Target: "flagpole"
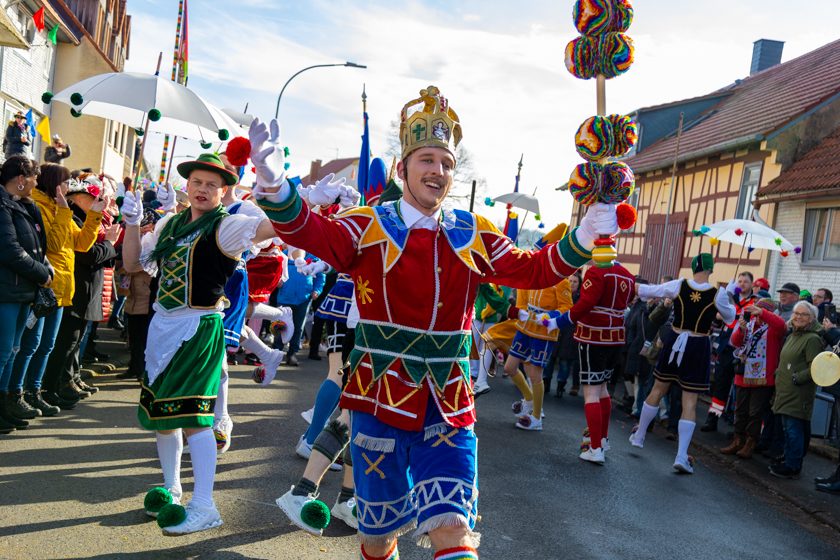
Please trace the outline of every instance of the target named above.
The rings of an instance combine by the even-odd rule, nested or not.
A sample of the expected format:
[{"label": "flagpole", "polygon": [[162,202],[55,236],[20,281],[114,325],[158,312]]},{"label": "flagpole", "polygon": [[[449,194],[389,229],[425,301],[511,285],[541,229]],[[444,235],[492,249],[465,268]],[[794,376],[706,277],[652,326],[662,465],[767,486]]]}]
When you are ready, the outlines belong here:
[{"label": "flagpole", "polygon": [[[178,77],[178,63],[181,39],[181,33],[184,10],[184,0],[179,0],[179,7],[176,27],[175,42],[173,52],[173,59],[171,77],[171,81],[176,82]],[[164,177],[167,183],[171,169],[167,171],[167,162],[170,139],[170,134],[165,134],[159,176],[159,182],[164,182]],[[174,141],[173,143],[173,155],[174,153]]]},{"label": "flagpole", "polygon": [[[134,181],[132,185],[132,190],[135,190],[139,177],[142,165],[145,148],[148,137],[148,132],[150,124],[150,120],[147,111],[144,115],[145,122],[144,127],[144,132],[142,136],[141,145],[137,160],[135,163]],[[155,73],[154,75],[158,76],[160,71],[160,67],[162,60],[162,52],[160,52]]]}]

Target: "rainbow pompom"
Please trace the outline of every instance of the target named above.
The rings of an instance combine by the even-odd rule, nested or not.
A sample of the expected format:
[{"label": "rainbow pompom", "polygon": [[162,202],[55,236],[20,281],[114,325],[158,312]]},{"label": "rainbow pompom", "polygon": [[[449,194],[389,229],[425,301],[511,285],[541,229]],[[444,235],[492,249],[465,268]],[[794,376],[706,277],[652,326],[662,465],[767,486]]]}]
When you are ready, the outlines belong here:
[{"label": "rainbow pompom", "polygon": [[628,116],[616,114],[612,114],[607,117],[610,121],[612,125],[614,138],[613,149],[611,155],[615,157],[620,157],[626,154],[636,143],[638,139],[638,125]]},{"label": "rainbow pompom", "polygon": [[609,30],[614,32],[618,32],[622,33],[627,31],[632,23],[634,13],[632,5],[630,0],[612,0],[612,9],[611,20]]},{"label": "rainbow pompom", "polygon": [[598,198],[601,202],[616,204],[625,201],[632,193],[635,186],[635,182],[634,175],[631,168],[626,164],[622,162],[614,162],[604,165],[604,176]]},{"label": "rainbow pompom", "polygon": [[597,61],[597,73],[602,74],[609,79],[624,73],[629,69],[634,60],[634,47],[632,39],[628,36],[622,33],[607,33],[599,37]]},{"label": "rainbow pompom", "polygon": [[612,4],[612,0],[577,0],[573,7],[572,15],[575,27],[581,34],[585,35],[594,36],[609,31],[613,19]]},{"label": "rainbow pompom", "polygon": [[577,165],[574,169],[570,177],[569,184],[569,191],[572,195],[581,205],[588,206],[597,202],[603,173],[603,165],[593,162],[588,162]]},{"label": "rainbow pompom", "polygon": [[594,77],[596,73],[596,63],[598,51],[598,41],[595,37],[579,36],[567,44],[565,51],[565,64],[567,69],[571,74],[580,79],[590,79]]},{"label": "rainbow pompom", "polygon": [[579,155],[585,159],[591,161],[596,161],[607,157],[613,153],[613,147],[614,137],[612,124],[609,118],[601,116],[594,116],[586,119],[580,126],[576,134],[575,139],[576,148]]}]

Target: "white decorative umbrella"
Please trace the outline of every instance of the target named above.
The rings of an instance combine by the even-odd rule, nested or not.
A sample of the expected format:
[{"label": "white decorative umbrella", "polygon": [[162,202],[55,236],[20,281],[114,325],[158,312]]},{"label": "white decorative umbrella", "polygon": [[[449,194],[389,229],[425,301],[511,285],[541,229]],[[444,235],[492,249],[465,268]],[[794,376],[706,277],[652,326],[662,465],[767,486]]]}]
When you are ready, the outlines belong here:
[{"label": "white decorative umbrella", "polygon": [[229,137],[243,136],[244,132],[237,122],[222,111],[207,102],[187,87],[152,74],[122,72],[102,74],[85,79],[58,92],[52,99],[70,105],[72,109],[84,115],[96,116],[116,121],[138,129],[144,129],[149,112],[155,109],[161,114],[159,120],[149,122],[149,131],[163,133],[204,142],[212,142],[224,140],[222,130],[226,130]]},{"label": "white decorative umbrella", "polygon": [[518,192],[504,194],[497,197],[493,200],[514,206],[520,208],[538,215],[540,215],[538,199],[534,196]]},{"label": "white decorative umbrella", "polygon": [[752,249],[762,249],[787,252],[795,250],[795,246],[772,228],[753,221],[740,219],[729,219],[708,226],[704,226],[700,229],[701,233],[715,239]]}]

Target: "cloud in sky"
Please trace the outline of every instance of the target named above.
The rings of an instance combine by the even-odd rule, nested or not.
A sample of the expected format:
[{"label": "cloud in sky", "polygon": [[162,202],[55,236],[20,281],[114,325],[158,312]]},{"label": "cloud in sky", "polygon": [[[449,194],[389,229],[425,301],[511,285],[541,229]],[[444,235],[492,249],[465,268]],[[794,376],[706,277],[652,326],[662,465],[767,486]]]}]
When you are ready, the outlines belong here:
[{"label": "cloud in sky", "polygon": [[[473,154],[477,171],[486,179],[489,196],[511,191],[520,154],[525,153],[521,189],[529,193],[537,188],[547,226],[569,217],[571,198],[553,190],[565,181],[578,160],[572,138],[581,121],[595,112],[595,82],[576,80],[563,68],[564,45],[576,35],[570,16],[572,2],[528,1],[514,5],[497,1],[351,2],[320,0],[300,3],[249,0],[229,3],[190,2],[190,86],[216,105],[241,109],[249,102],[249,112],[264,119],[273,117],[277,95],[289,76],[307,65],[351,61],[368,65],[368,70],[344,68],[316,69],[296,77],[284,93],[279,113],[285,141],[291,148],[294,174],[306,175],[311,159],[357,156],[360,145],[362,84],[366,84],[373,151],[385,151],[389,122],[397,118],[402,105],[430,82],[439,86],[461,118],[465,144]],[[784,0],[708,1],[689,3],[660,0],[637,0],[635,21],[629,32],[636,45],[636,62],[627,74],[607,83],[607,107],[609,112],[629,112],[637,108],[708,93],[748,74],[753,40],[764,38],[785,40],[785,61],[837,38],[828,21],[815,20],[805,11]],[[153,3],[132,0],[128,8],[133,17],[131,56],[126,69],[151,72],[159,51],[170,61],[178,3]],[[475,208],[500,221],[502,210],[485,208],[480,201]],[[160,148],[150,144],[150,160],[157,161]],[[829,9],[834,2],[815,2]]]}]

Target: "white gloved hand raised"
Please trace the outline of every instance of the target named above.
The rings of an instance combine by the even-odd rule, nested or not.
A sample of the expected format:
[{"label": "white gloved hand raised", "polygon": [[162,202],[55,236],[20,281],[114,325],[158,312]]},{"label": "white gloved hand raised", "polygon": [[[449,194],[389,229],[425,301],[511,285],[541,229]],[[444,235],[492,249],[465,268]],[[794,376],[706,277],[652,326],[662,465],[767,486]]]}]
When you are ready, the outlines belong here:
[{"label": "white gloved hand raised", "polygon": [[342,185],[339,196],[339,205],[343,208],[348,208],[357,206],[361,198],[361,193],[356,189],[349,185]]},{"label": "white gloved hand raised", "polygon": [[139,226],[142,220],[143,215],[142,192],[138,191],[130,191],[125,193],[121,208],[121,213],[126,226]]},{"label": "white gloved hand raised", "polygon": [[616,205],[598,202],[591,206],[582,220],[580,225],[575,231],[576,238],[579,244],[587,250],[591,250],[594,246],[594,241],[602,235],[611,236],[618,234],[619,230],[616,214]]},{"label": "white gloved hand raised", "polygon": [[162,204],[161,209],[166,213],[170,213],[175,211],[177,203],[177,196],[176,198],[175,190],[171,184],[166,183],[166,186],[157,186],[157,200]]},{"label": "white gloved hand raised", "polygon": [[252,194],[257,199],[264,198],[272,202],[279,202],[288,197],[290,188],[286,182],[285,151],[280,138],[280,130],[278,122],[274,118],[268,126],[257,118],[251,123],[249,130],[249,138],[251,145],[251,159],[254,165],[256,173],[256,179]]},{"label": "white gloved hand raised", "polygon": [[305,276],[313,276],[323,272],[326,272],[330,267],[326,262],[322,261],[316,261],[297,267],[299,273]]},{"label": "white gloved hand raised", "polygon": [[530,315],[528,311],[521,308],[518,312],[518,319],[523,322],[528,320]]},{"label": "white gloved hand raised", "polygon": [[331,205],[344,193],[342,188],[345,184],[345,178],[335,179],[335,174],[331,173],[326,176],[317,182],[314,186],[310,187],[309,194],[309,203],[316,206],[323,205]]}]

